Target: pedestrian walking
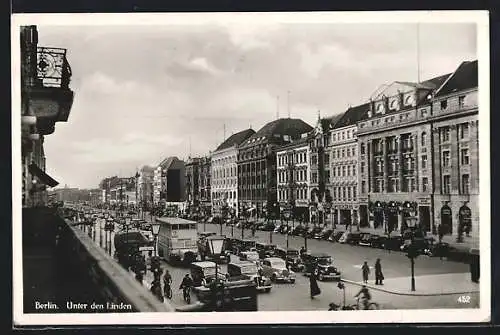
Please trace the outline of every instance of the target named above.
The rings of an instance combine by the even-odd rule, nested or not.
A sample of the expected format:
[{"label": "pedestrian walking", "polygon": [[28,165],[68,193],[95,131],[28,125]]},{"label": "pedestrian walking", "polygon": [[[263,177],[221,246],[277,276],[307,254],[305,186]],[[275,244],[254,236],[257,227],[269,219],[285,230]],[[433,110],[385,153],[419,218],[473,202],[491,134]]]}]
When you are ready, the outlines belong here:
[{"label": "pedestrian walking", "polygon": [[367,261],[365,261],[362,267],[362,271],[363,281],[365,284],[368,283],[368,278],[370,273],[370,269],[368,263],[367,265]]},{"label": "pedestrian walking", "polygon": [[383,285],[384,276],[383,276],[381,263],[379,258],[378,257],[375,263],[375,284],[378,285]]},{"label": "pedestrian walking", "polygon": [[315,299],[313,298],[321,293],[321,291],[318,285],[315,273],[315,269],[314,268],[310,275],[309,280],[310,278],[310,295],[311,299]]}]

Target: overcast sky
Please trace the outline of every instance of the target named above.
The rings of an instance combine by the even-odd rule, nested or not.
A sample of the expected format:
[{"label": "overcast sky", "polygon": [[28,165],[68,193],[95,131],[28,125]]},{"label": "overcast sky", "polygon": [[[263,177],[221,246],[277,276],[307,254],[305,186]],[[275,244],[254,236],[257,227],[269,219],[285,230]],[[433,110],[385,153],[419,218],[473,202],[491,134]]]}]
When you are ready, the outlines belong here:
[{"label": "overcast sky", "polygon": [[[278,95],[280,117],[287,117],[287,91],[290,91],[289,107],[291,115],[314,125],[320,109],[322,117],[344,112],[348,106],[364,103],[377,88],[386,83],[417,80],[417,24],[306,24],[302,23],[261,26],[240,25],[124,26],[39,26],[39,46],[66,47],[73,74],[71,86],[76,95],[68,123],[57,123],[55,133],[46,137],[47,171],[63,185],[84,188],[96,187],[102,178],[112,175],[130,176],[144,164],[156,165],[167,156],[175,155],[182,159],[192,155],[207,154],[223,141],[225,123],[227,136],[251,126],[256,131],[266,123],[276,118]],[[420,24],[420,76],[423,80],[453,71],[462,61],[476,59],[476,30],[474,24]]]}]

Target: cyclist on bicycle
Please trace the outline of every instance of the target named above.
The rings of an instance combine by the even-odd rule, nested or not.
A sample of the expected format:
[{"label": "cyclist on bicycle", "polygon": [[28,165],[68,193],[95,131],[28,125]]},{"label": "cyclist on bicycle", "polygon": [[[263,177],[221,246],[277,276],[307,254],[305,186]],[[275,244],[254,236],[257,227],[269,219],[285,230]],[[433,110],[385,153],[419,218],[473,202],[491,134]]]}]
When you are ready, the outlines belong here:
[{"label": "cyclist on bicycle", "polygon": [[189,275],[190,274],[186,274],[182,281],[181,285],[180,285],[179,289],[183,289],[183,295],[185,296],[187,291],[193,287],[193,281]]},{"label": "cyclist on bicycle", "polygon": [[371,295],[367,287],[363,285],[363,286],[359,292],[354,296],[357,298],[359,296],[364,310],[367,310],[371,299]]},{"label": "cyclist on bicycle", "polygon": [[169,269],[165,269],[165,272],[163,278],[164,288],[164,292],[165,296],[167,296],[169,295],[170,287],[172,282],[172,278],[168,270]]}]

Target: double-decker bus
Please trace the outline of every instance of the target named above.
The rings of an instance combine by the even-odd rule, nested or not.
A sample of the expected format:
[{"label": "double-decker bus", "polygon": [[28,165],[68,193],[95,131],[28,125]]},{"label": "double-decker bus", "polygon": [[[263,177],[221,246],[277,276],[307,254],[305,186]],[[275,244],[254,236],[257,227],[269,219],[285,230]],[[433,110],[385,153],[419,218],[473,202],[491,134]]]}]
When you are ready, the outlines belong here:
[{"label": "double-decker bus", "polygon": [[160,224],[160,228],[158,236],[158,255],[170,263],[180,262],[185,263],[190,263],[197,260],[198,252],[197,242],[198,238],[197,226],[197,222],[175,217],[162,217],[156,218],[156,222]]}]

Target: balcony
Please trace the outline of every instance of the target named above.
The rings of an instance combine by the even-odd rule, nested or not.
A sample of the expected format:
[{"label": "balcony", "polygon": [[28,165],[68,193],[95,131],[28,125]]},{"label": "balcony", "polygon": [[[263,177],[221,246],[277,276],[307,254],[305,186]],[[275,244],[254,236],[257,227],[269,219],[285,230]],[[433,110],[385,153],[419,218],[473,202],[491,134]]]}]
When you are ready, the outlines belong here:
[{"label": "balcony", "polygon": [[70,79],[72,74],[70,66],[66,58],[66,49],[38,47],[36,57],[36,71],[34,74],[34,79],[30,81],[27,86],[27,94],[29,101],[30,114],[37,116],[37,128],[40,134],[47,135],[54,132],[56,122],[65,122],[68,120],[70,111],[72,107],[74,95],[73,91],[69,87]]}]

